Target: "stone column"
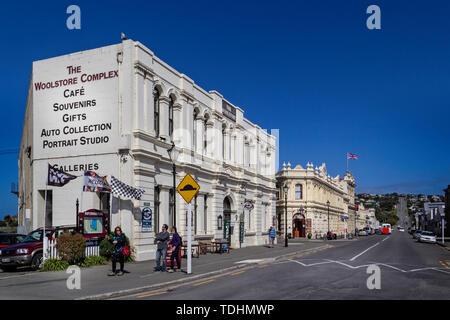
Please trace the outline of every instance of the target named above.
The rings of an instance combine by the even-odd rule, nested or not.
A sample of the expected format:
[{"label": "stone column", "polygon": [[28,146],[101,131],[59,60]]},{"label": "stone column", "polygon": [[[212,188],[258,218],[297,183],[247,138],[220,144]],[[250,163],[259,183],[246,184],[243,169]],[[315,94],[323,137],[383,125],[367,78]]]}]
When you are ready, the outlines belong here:
[{"label": "stone column", "polygon": [[225,129],[225,133],[222,135],[222,139],[223,157],[223,161],[228,161],[229,159],[229,130],[227,129]]},{"label": "stone column", "polygon": [[135,75],[136,87],[135,92],[136,98],[135,96],[134,128],[140,130],[145,130],[145,125],[144,123],[145,119],[145,100],[144,102],[145,94],[145,89],[144,84],[145,78],[145,74],[136,69]]},{"label": "stone column", "polygon": [[228,136],[228,148],[227,152],[229,157],[229,161],[234,164],[236,164],[239,162],[238,159],[238,138],[235,133],[234,136],[230,131],[230,133]]},{"label": "stone column", "polygon": [[173,107],[173,136],[172,138],[174,142],[177,147],[182,147],[184,142],[183,141],[183,137],[184,128],[182,116],[182,104],[176,102]]},{"label": "stone column", "polygon": [[196,220],[197,222],[196,235],[199,235],[204,234],[204,226],[203,222],[204,218],[204,195],[202,194],[198,194],[197,199],[197,213]]},{"label": "stone column", "polygon": [[207,145],[206,156],[213,158],[215,158],[214,154],[215,146],[214,127],[214,122],[210,120],[206,124],[206,129],[207,129],[206,133]]},{"label": "stone column", "polygon": [[195,151],[199,154],[203,154],[203,118],[200,116],[195,119],[194,124],[196,127],[196,149]]},{"label": "stone column", "polygon": [[154,104],[153,89],[154,85],[153,81],[149,75],[148,74],[145,78],[144,84],[145,88],[145,108],[144,112],[145,116],[145,121],[144,128],[149,134],[153,136],[155,135],[154,120]]},{"label": "stone column", "polygon": [[193,132],[193,107],[191,103],[189,103],[189,99],[185,97],[183,97],[182,102],[183,106],[182,107],[181,113],[182,117],[181,121],[183,130],[182,132],[182,136],[180,137],[182,141],[181,146],[185,148],[192,149],[193,140],[192,136]]}]

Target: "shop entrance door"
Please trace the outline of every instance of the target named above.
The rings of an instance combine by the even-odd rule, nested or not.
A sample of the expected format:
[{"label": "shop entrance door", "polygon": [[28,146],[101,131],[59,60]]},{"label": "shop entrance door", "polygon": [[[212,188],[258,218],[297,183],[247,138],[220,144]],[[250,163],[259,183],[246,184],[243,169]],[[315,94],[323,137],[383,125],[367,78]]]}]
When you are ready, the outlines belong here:
[{"label": "shop entrance door", "polygon": [[296,238],[300,238],[300,237],[304,238],[306,235],[305,221],[305,219],[301,218],[302,219],[299,218],[295,219],[294,218],[293,227],[293,237]]}]

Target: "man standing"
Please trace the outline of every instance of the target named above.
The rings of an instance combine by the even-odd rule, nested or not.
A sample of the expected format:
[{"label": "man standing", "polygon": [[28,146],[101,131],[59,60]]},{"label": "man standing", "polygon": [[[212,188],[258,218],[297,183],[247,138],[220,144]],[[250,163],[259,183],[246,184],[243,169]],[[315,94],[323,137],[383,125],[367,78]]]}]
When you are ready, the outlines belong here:
[{"label": "man standing", "polygon": [[274,228],[272,227],[274,226],[270,226],[269,233],[269,247],[272,248],[274,247],[274,241],[276,236],[276,232]]},{"label": "man standing", "polygon": [[[154,270],[155,271],[160,271],[165,272],[166,270],[166,255],[168,248],[168,243],[170,239],[170,235],[167,231],[168,227],[165,223],[162,227],[162,232],[161,232],[157,235],[155,240],[157,244],[156,259],[156,266]],[[160,261],[162,257],[163,261],[162,268],[160,266]]]}]

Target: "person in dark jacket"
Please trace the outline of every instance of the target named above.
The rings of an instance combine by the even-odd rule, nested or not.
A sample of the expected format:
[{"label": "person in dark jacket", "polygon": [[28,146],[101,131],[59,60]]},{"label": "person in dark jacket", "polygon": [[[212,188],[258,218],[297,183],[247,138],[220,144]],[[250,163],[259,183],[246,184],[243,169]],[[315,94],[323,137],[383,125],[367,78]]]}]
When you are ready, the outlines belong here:
[{"label": "person in dark jacket", "polygon": [[[154,270],[155,271],[160,271],[165,272],[166,270],[166,256],[168,248],[168,243],[170,239],[170,235],[167,231],[168,227],[165,223],[162,227],[162,232],[161,232],[157,235],[155,240],[157,244],[156,259],[156,266]],[[161,268],[160,263],[161,257],[163,260],[162,266]]]},{"label": "person in dark jacket", "polygon": [[115,229],[114,235],[111,241],[114,246],[114,251],[112,257],[112,271],[107,275],[112,276],[116,275],[116,264],[118,261],[120,264],[120,270],[117,274],[118,276],[122,276],[124,273],[124,260],[123,249],[126,245],[126,238],[124,234],[123,234],[121,229],[118,225]]},{"label": "person in dark jacket", "polygon": [[182,243],[182,241],[180,237],[177,232],[177,229],[174,225],[171,230],[172,237],[171,244],[175,248],[172,252],[170,260],[171,262],[171,267],[168,272],[174,272],[174,261],[176,258],[178,272],[179,271],[181,271],[181,262],[179,258],[179,251],[181,247]]}]

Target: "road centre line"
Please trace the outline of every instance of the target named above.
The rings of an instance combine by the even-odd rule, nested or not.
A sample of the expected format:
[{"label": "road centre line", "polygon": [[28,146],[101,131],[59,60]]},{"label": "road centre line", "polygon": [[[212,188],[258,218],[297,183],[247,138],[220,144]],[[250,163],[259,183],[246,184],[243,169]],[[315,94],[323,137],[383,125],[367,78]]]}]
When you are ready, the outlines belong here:
[{"label": "road centre line", "polygon": [[360,256],[376,246],[380,244],[380,242],[377,242],[376,244],[368,248],[362,252],[350,259],[349,261],[353,261]]},{"label": "road centre line", "polygon": [[383,242],[389,239],[390,237],[389,235],[388,237],[382,240],[382,242]]},{"label": "road centre line", "polygon": [[165,294],[169,293],[166,291],[163,292],[159,292],[145,295],[137,296],[137,298],[143,298],[153,296]]},{"label": "road centre line", "polygon": [[192,286],[198,286],[209,283],[216,281],[212,279],[210,280],[205,281],[198,283],[197,283]]},{"label": "road centre line", "polygon": [[231,274],[231,276],[235,276],[243,273],[247,271],[241,271]]}]

